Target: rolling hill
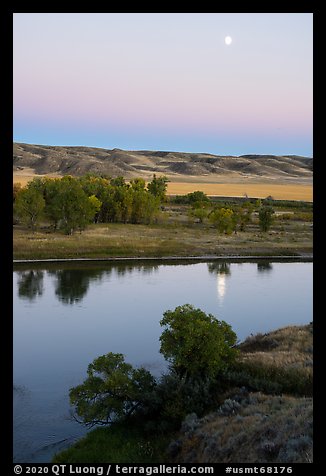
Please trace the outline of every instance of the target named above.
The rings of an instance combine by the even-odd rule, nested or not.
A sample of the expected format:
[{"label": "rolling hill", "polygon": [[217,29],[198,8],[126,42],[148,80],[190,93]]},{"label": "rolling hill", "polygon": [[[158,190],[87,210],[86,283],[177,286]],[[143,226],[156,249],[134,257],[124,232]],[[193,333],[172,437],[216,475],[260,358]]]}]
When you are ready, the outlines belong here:
[{"label": "rolling hill", "polygon": [[207,181],[221,179],[240,180],[248,178],[255,181],[270,180],[281,182],[312,183],[313,158],[291,155],[280,156],[270,155],[255,155],[225,156],[206,153],[193,153],[166,151],[151,151],[145,150],[129,151],[115,148],[111,150],[102,148],[75,146],[50,146],[13,143],[13,172],[31,170],[36,174],[51,174],[64,175],[68,174],[78,176],[88,173],[105,174],[113,177],[122,176],[128,179],[136,177],[151,179],[154,173],[166,175],[172,181],[187,181],[194,177],[201,181]]}]

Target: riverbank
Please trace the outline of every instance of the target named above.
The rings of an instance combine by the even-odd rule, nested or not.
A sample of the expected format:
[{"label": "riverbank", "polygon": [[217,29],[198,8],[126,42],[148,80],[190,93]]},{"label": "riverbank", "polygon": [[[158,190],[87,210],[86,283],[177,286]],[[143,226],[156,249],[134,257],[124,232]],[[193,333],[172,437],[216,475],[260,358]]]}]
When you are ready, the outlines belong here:
[{"label": "riverbank", "polygon": [[251,224],[246,231],[227,235],[218,233],[216,229],[205,224],[176,222],[147,225],[117,224],[93,224],[82,232],[68,236],[58,232],[52,232],[46,227],[40,228],[34,232],[21,225],[15,225],[13,232],[13,260],[87,260],[138,259],[172,259],[187,258],[196,259],[266,257],[312,257],[313,247],[313,233],[311,223],[307,221],[293,219],[288,221],[282,220],[277,220],[270,231],[266,233],[260,232],[257,224]]},{"label": "riverbank", "polygon": [[313,261],[313,254],[303,254],[299,256],[294,255],[286,256],[288,255],[280,256],[252,255],[242,256],[236,255],[216,256],[212,255],[200,256],[186,256],[181,258],[177,256],[157,257],[154,258],[150,257],[144,257],[140,258],[134,257],[96,258],[83,258],[51,259],[14,259],[12,263],[16,264],[54,263],[83,263],[104,262],[108,263],[141,262],[146,261],[153,262],[163,262],[166,264],[176,261],[181,262],[196,262],[219,261],[239,261],[246,262],[250,261],[263,260],[265,261],[271,259],[275,262],[282,261]]},{"label": "riverbank", "polygon": [[216,411],[208,413],[200,418],[194,414],[187,416],[179,430],[174,432],[144,431],[143,425],[122,424],[93,430],[70,448],[56,455],[52,463],[119,463],[124,464],[143,463],[152,464],[167,463],[172,464],[195,463],[307,463],[312,462],[312,414],[313,332],[312,323],[304,326],[290,326],[265,334],[257,334],[246,339],[239,347],[241,353],[238,368],[229,374],[229,388],[221,393]]}]

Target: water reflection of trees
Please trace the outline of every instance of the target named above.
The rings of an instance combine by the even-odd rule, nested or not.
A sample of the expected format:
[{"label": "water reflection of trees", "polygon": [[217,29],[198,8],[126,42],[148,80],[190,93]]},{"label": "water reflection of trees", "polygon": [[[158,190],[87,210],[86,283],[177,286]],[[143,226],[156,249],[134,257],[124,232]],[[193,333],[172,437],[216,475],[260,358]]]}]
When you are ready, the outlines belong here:
[{"label": "water reflection of trees", "polygon": [[271,272],[273,270],[273,266],[271,262],[267,261],[261,261],[257,263],[257,271],[260,272]]},{"label": "water reflection of trees", "polygon": [[230,275],[231,273],[231,266],[229,262],[221,262],[220,261],[216,262],[208,263],[208,271],[213,274],[219,274]]},{"label": "water reflection of trees", "polygon": [[127,274],[131,274],[136,271],[142,274],[146,275],[151,274],[155,271],[158,271],[159,267],[159,265],[155,264],[138,265],[122,264],[124,265],[119,264],[118,266],[112,267],[112,270],[119,276],[124,276]]},{"label": "water reflection of trees", "polygon": [[136,271],[140,272],[144,274],[148,274],[158,269],[158,265],[145,265],[133,266],[128,264],[122,265],[118,265],[105,268],[93,268],[93,267],[62,269],[58,270],[48,270],[49,274],[56,277],[55,288],[55,293],[59,300],[65,304],[72,304],[80,302],[84,298],[88,291],[91,282],[101,281],[105,277],[110,277],[113,273],[119,277],[134,273]]},{"label": "water reflection of trees", "polygon": [[71,269],[63,270],[50,271],[49,274],[56,276],[55,290],[55,294],[62,303],[67,304],[73,304],[80,301],[86,294],[88,290],[90,281],[94,276],[90,276],[89,274],[85,274],[85,270]]},{"label": "water reflection of trees", "polygon": [[133,264],[127,263],[118,263],[114,265],[101,267],[90,265],[86,265],[75,267],[68,265],[59,269],[53,266],[49,269],[16,271],[18,274],[18,293],[19,297],[32,300],[43,294],[43,283],[45,271],[50,276],[54,277],[54,281],[55,294],[60,301],[65,304],[74,304],[79,302],[86,296],[91,282],[99,282],[105,277],[122,277],[136,273],[143,275],[149,275],[159,270],[160,264],[154,263],[141,263]]},{"label": "water reflection of trees", "polygon": [[30,300],[34,300],[37,296],[41,296],[43,292],[43,284],[44,272],[40,270],[30,270],[26,271],[22,271],[18,272],[18,294],[20,298],[26,298]]}]

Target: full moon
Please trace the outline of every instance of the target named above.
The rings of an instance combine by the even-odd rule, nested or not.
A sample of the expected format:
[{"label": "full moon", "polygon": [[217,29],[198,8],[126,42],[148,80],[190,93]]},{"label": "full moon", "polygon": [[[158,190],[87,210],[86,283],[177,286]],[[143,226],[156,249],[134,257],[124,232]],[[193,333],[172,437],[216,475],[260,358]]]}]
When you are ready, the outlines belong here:
[{"label": "full moon", "polygon": [[226,45],[230,45],[232,42],[232,38],[230,36],[226,36],[225,39],[225,43]]}]

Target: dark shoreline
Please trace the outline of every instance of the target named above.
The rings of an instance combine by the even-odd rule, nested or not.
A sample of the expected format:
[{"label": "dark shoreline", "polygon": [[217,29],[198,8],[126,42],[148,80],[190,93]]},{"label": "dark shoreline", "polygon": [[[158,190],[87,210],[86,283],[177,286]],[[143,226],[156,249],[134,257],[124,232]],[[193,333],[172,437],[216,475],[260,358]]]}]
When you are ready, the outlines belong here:
[{"label": "dark shoreline", "polygon": [[97,258],[60,258],[38,259],[14,259],[13,264],[43,263],[90,262],[122,262],[155,261],[167,262],[172,261],[195,261],[199,262],[208,261],[245,261],[252,260],[283,261],[313,261],[313,254],[308,254],[306,255],[234,255],[216,256],[212,255],[198,256],[182,256],[184,257],[177,256],[155,257],[119,257]]}]

